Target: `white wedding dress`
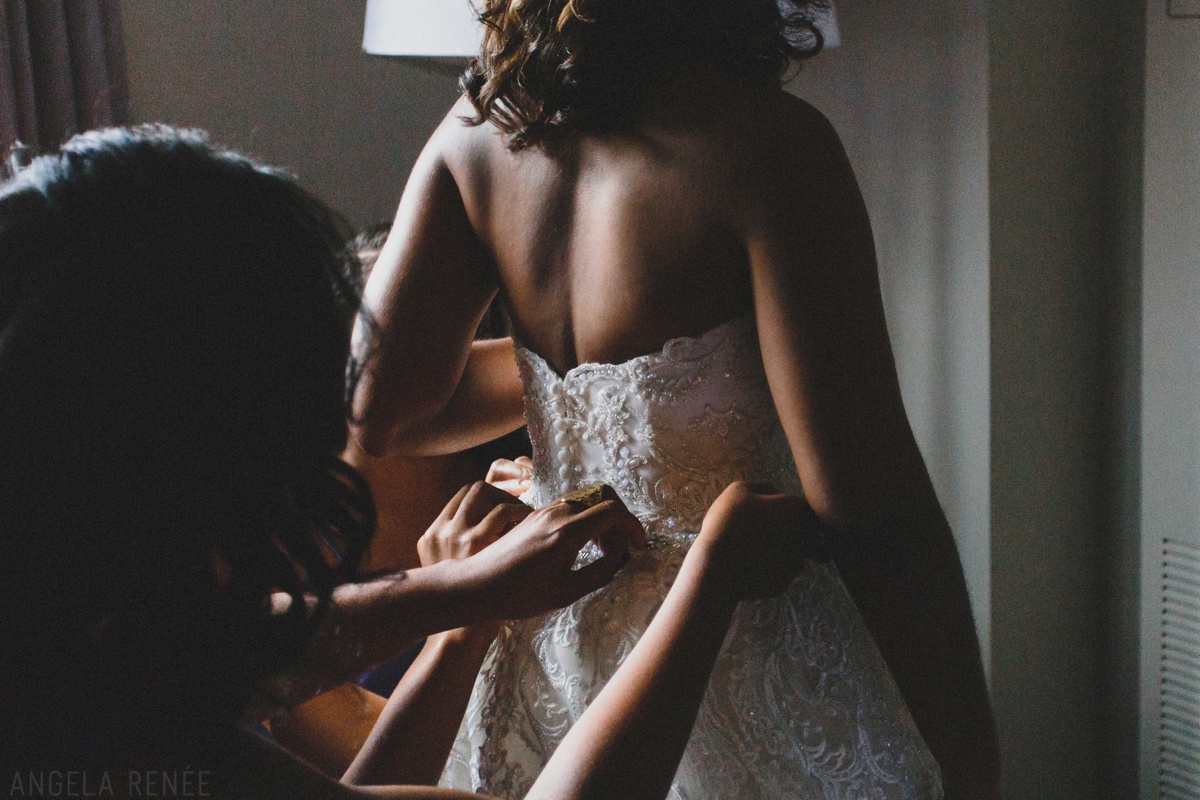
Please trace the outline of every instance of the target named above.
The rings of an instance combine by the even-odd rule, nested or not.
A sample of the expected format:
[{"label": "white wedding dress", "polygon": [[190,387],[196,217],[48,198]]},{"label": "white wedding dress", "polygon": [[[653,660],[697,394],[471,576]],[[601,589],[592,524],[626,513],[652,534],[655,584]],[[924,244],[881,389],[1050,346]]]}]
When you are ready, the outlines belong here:
[{"label": "white wedding dress", "polygon": [[[796,470],[766,383],[752,317],[745,316],[698,336],[672,340],[659,352],[619,364],[582,364],[561,377],[537,354],[518,347],[535,473],[533,489],[523,498],[536,507],[568,491],[600,480],[612,485],[645,526],[651,545],[635,555],[609,586],[556,613],[504,626],[484,664],[441,784],[512,800],[523,797],[560,741],[628,655],[663,600],[712,500],[733,480],[767,482],[787,492],[801,492]],[[779,599],[741,603],[712,675],[708,691],[670,794],[671,800],[941,798],[940,772],[834,567],[811,564]]]}]

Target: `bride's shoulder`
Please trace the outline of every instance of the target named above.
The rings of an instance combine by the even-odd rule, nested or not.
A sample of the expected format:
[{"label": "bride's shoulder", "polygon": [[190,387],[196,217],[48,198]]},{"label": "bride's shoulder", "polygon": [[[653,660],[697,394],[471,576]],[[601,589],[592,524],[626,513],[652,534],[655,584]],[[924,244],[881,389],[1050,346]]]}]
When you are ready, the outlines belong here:
[{"label": "bride's shoulder", "polygon": [[414,168],[412,179],[427,180],[437,176],[450,175],[461,193],[468,193],[486,187],[507,149],[501,132],[490,122],[479,119],[472,104],[463,95],[450,109],[428,140]]},{"label": "bride's shoulder", "polygon": [[737,162],[738,190],[745,209],[760,208],[769,211],[781,203],[791,206],[809,199],[817,201],[835,184],[853,180],[845,151],[834,125],[819,109],[801,98],[780,89],[757,91],[749,95],[745,109],[725,124],[732,126],[725,138],[732,143],[730,156]]},{"label": "bride's shoulder", "polygon": [[429,140],[427,147],[444,159],[455,163],[477,160],[506,150],[503,134],[490,121],[480,119],[478,112],[464,94],[452,106]]},{"label": "bride's shoulder", "polygon": [[826,157],[831,150],[840,152],[842,148],[840,138],[831,121],[817,108],[805,100],[782,89],[758,89],[746,95],[744,113],[727,117],[729,124],[742,128],[737,132],[756,157],[767,157],[769,164],[813,157]]}]

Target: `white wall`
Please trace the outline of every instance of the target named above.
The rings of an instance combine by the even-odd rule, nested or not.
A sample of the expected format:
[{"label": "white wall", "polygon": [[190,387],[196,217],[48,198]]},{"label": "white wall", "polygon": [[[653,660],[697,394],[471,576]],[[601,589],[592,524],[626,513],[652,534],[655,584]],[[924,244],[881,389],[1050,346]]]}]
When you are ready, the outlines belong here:
[{"label": "white wall", "polygon": [[1135,754],[1124,737],[1137,642],[1128,640],[1127,611],[1116,593],[1129,590],[1131,577],[1114,556],[1136,552],[1136,525],[1128,528],[1130,505],[1136,505],[1137,441],[1129,432],[1136,417],[1138,245],[1142,4],[1137,0],[994,0],[989,4],[992,426],[992,684],[1007,762],[1005,797],[1095,798],[1132,796]]},{"label": "white wall", "polygon": [[1175,735],[1164,750],[1159,711],[1165,701],[1194,719],[1198,676],[1189,681],[1173,675],[1175,701],[1163,697],[1167,633],[1176,651],[1169,656],[1175,670],[1194,666],[1200,659],[1186,644],[1188,628],[1195,632],[1196,620],[1179,625],[1180,617],[1193,617],[1200,600],[1200,588],[1174,579],[1173,615],[1164,614],[1164,553],[1166,540],[1200,553],[1200,255],[1200,19],[1170,20],[1161,4],[1151,4],[1148,15],[1145,189],[1144,341],[1143,440],[1143,670],[1142,800],[1158,800],[1158,770],[1164,755],[1183,755],[1183,765],[1171,770],[1177,778],[1191,781],[1162,796],[1182,797],[1200,785],[1200,770],[1196,766],[1200,735]]},{"label": "white wall", "polygon": [[392,218],[403,185],[422,145],[457,97],[456,81],[463,62],[371,57],[361,52],[364,0],[237,0],[123,0],[134,119],[206,128],[221,142],[292,170],[312,190],[360,226]]}]

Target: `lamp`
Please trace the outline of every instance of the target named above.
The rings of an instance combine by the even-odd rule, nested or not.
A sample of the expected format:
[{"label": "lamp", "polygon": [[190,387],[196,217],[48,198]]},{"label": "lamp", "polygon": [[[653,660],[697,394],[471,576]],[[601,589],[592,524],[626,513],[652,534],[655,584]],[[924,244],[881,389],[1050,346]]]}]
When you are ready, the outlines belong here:
[{"label": "lamp", "polygon": [[[470,57],[478,53],[483,31],[469,0],[367,0],[363,47],[368,54],[398,56],[453,57]],[[818,26],[824,35],[827,48],[840,45],[840,35],[834,10],[831,4],[829,10],[818,12]]]}]

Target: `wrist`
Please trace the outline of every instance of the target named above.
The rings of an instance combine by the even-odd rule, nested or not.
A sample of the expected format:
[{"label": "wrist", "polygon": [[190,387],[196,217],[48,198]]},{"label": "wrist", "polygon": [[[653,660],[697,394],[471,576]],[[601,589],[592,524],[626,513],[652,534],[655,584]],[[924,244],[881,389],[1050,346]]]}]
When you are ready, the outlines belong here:
[{"label": "wrist", "polygon": [[487,603],[486,575],[473,558],[442,561],[414,572],[419,574],[433,604],[429,609],[428,617],[431,627],[426,629],[431,636],[441,632],[473,626],[491,621],[486,613]]}]

